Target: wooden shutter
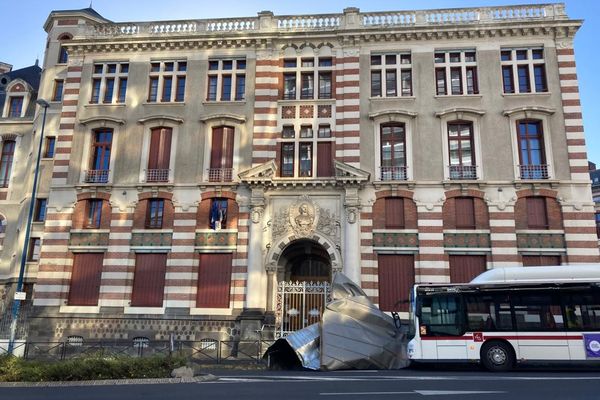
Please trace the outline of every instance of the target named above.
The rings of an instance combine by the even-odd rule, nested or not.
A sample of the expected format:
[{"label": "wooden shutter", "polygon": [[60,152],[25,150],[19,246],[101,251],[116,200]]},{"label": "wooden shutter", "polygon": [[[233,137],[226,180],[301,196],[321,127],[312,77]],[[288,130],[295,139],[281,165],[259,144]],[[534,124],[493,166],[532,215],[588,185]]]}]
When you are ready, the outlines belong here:
[{"label": "wooden shutter", "polygon": [[98,305],[99,294],[104,253],[79,253],[74,255],[73,265],[68,302],[69,305],[80,306],[94,306]]},{"label": "wooden shutter", "polygon": [[408,311],[409,307],[408,301],[410,296],[411,289],[415,282],[414,277],[414,255],[388,255],[378,254],[378,274],[379,296],[379,308],[383,311]]},{"label": "wooden shutter", "polygon": [[458,197],[460,198],[455,198],[456,227],[458,229],[475,229],[476,225],[475,218],[474,202],[473,198],[466,197],[462,198]]},{"label": "wooden shutter", "polygon": [[154,253],[142,254],[136,254],[136,261],[132,295],[131,300],[131,306],[146,307],[163,307],[163,302],[167,254],[158,254]]},{"label": "wooden shutter", "polygon": [[172,138],[172,130],[169,128],[162,128],[161,131],[159,147],[157,163],[157,169],[169,169],[170,163],[171,142]]},{"label": "wooden shutter", "polygon": [[232,168],[233,166],[234,139],[234,129],[230,127],[223,127],[223,144],[224,144],[222,152],[223,152],[223,159],[222,168]]},{"label": "wooden shutter", "polygon": [[557,266],[561,265],[561,256],[557,255],[523,255],[522,258],[523,266]]},{"label": "wooden shutter", "polygon": [[486,271],[486,255],[450,255],[449,261],[450,267],[450,279],[452,283],[467,283],[477,276]]},{"label": "wooden shutter", "polygon": [[403,229],[405,224],[404,213],[404,202],[403,198],[385,198],[385,228],[396,228]]},{"label": "wooden shutter", "polygon": [[200,254],[200,260],[198,276],[197,302],[196,306],[200,308],[230,308],[230,295],[232,264],[232,253],[212,254]]},{"label": "wooden shutter", "polygon": [[212,133],[211,157],[210,162],[210,168],[222,168],[222,153],[224,136],[222,126],[217,128],[213,128]]},{"label": "wooden shutter", "polygon": [[333,176],[333,163],[332,146],[332,142],[318,142],[317,147],[317,177],[329,177]]},{"label": "wooden shutter", "polygon": [[150,145],[148,164],[148,169],[158,169],[158,163],[160,143],[161,132],[161,128],[156,128],[151,130]]},{"label": "wooden shutter", "polygon": [[533,229],[548,229],[548,222],[546,206],[545,199],[544,197],[528,197],[526,201],[527,207],[527,216],[528,228]]}]

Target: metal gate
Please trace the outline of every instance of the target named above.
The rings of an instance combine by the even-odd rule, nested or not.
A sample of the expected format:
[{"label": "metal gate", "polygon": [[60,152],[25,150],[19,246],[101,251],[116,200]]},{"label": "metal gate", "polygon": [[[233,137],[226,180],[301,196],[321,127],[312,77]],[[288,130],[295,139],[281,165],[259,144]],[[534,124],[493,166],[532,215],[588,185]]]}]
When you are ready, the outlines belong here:
[{"label": "metal gate", "polygon": [[331,300],[330,295],[330,291],[331,287],[329,282],[308,282],[304,281],[288,282],[283,281],[278,283],[276,310],[276,330],[275,334],[276,338],[285,337],[290,333],[304,328],[320,321],[323,312],[326,304]]}]

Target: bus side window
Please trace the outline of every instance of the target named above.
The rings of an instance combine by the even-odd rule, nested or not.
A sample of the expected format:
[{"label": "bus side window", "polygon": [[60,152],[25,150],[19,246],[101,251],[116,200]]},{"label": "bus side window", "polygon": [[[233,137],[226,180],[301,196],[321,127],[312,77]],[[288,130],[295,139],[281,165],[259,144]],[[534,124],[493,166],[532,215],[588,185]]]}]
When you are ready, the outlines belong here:
[{"label": "bus side window", "polygon": [[517,330],[522,331],[549,331],[560,330],[564,329],[562,313],[557,296],[542,294],[526,294],[517,295],[512,298],[517,326]]},{"label": "bus side window", "polygon": [[508,331],[513,330],[512,319],[509,300],[507,295],[497,293],[493,294],[473,293],[465,297],[467,313],[468,331]]},{"label": "bus side window", "polygon": [[463,311],[461,306],[459,297],[450,295],[434,295],[430,296],[424,296],[421,301],[419,313],[420,317],[420,325],[426,327],[426,336],[442,336],[444,335],[459,336],[463,334],[465,330],[463,319]]},{"label": "bus side window", "polygon": [[600,330],[600,294],[593,291],[587,291],[580,294],[571,294],[565,297],[565,315],[568,328],[572,330]]}]

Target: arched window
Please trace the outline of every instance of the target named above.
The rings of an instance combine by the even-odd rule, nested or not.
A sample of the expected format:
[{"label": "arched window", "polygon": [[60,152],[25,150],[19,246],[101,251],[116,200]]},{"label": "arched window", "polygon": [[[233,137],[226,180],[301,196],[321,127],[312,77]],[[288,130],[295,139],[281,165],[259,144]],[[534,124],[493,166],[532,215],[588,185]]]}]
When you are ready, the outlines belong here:
[{"label": "arched window", "polygon": [[156,127],[151,130],[149,153],[146,181],[149,182],[168,182],[169,178],[171,145],[172,139],[172,129],[165,127]]},{"label": "arched window", "polygon": [[0,187],[8,187],[10,179],[16,143],[15,140],[4,140],[2,143],[2,151],[0,161]]},{"label": "arched window", "polygon": [[60,36],[59,36],[58,40],[59,40],[61,44],[60,46],[58,60],[57,62],[60,64],[66,64],[68,61],[68,53],[66,47],[62,45],[63,40],[64,41],[71,40],[72,36],[69,34],[64,34]]},{"label": "arched window", "polygon": [[519,120],[517,123],[517,129],[519,154],[520,174],[521,179],[548,179],[549,175],[544,148],[544,139],[543,135],[542,122],[538,120]]},{"label": "arched window", "polygon": [[212,129],[212,144],[210,157],[209,176],[209,182],[229,182],[232,180],[234,145],[234,128],[229,126],[217,126]]},{"label": "arched window", "polygon": [[110,168],[112,141],[113,131],[112,129],[101,128],[93,131],[92,152],[90,162],[90,168],[86,174],[85,181],[93,183],[107,183],[108,181]]}]

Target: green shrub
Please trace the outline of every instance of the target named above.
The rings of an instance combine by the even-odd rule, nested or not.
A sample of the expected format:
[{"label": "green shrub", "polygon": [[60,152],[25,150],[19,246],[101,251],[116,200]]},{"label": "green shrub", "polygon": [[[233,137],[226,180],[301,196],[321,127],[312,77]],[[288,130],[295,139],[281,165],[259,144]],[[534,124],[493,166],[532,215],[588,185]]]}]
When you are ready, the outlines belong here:
[{"label": "green shrub", "polygon": [[172,369],[185,365],[187,360],[181,357],[163,356],[156,356],[141,358],[106,356],[98,354],[79,358],[62,361],[52,362],[30,361],[10,356],[0,356],[0,381],[68,381],[83,380],[116,379],[159,378],[169,377]]}]

